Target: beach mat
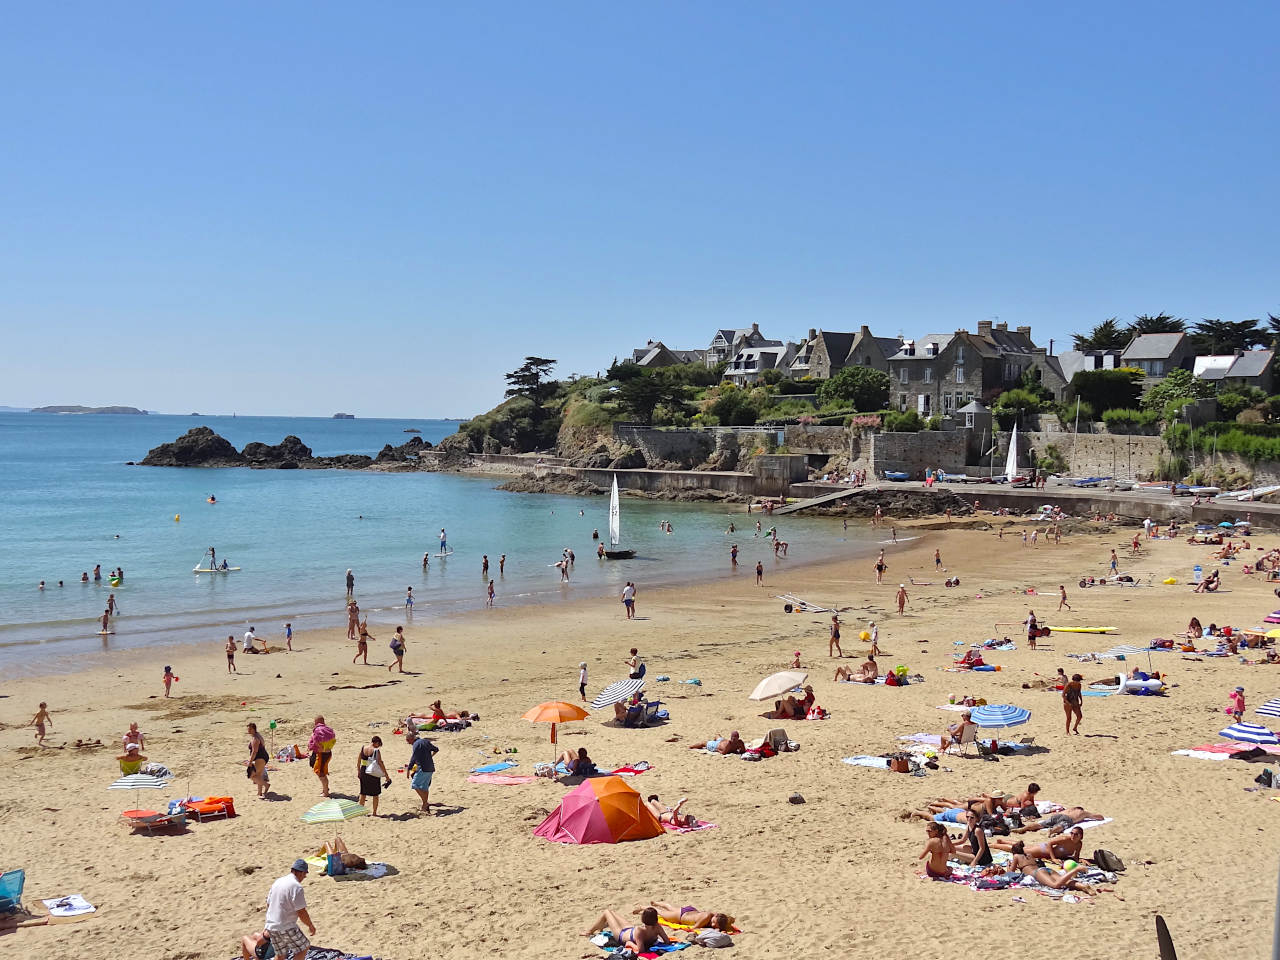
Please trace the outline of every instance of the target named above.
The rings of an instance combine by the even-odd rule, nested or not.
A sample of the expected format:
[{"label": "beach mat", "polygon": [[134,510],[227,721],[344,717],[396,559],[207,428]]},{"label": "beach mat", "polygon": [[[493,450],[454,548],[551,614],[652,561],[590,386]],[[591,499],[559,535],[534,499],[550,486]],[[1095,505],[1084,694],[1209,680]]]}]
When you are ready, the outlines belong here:
[{"label": "beach mat", "polygon": [[510,760],[506,760],[490,764],[471,769],[470,773],[498,773],[514,767],[518,765],[518,761]]},{"label": "beach mat", "polygon": [[534,782],[537,778],[529,775],[514,775],[498,773],[483,773],[468,775],[467,781],[473,783],[496,785],[520,785]]}]

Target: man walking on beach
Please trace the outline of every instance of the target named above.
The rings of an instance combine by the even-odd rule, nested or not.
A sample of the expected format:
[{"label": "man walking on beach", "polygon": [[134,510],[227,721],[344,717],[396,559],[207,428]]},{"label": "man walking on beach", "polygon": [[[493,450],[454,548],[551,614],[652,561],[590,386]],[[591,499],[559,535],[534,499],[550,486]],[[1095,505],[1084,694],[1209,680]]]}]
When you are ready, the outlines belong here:
[{"label": "man walking on beach", "polygon": [[329,797],[329,768],[333,748],[336,742],[336,734],[325,722],[323,716],[317,716],[314,721],[312,734],[308,743],[308,751],[310,755],[310,763],[321,784],[323,797]]},{"label": "man walking on beach", "polygon": [[406,768],[406,775],[410,778],[411,787],[421,800],[421,811],[430,814],[429,792],[435,770],[433,756],[439,750],[431,741],[424,737],[419,740],[417,730],[411,728],[406,731],[405,738],[412,748],[410,760]]},{"label": "man walking on beach", "polygon": [[755,568],[756,578],[756,585],[764,586],[763,575],[763,565],[761,561],[758,561]]},{"label": "man walking on beach", "polygon": [[298,926],[299,919],[305,924],[313,937],[317,931],[308,913],[305,895],[301,882],[307,876],[309,869],[305,859],[296,859],[289,873],[275,880],[269,890],[264,928],[278,958],[293,960],[305,960],[311,943]]},{"label": "man walking on beach", "polygon": [[355,581],[352,569],[348,568],[345,575],[346,592],[346,596],[349,601],[353,598],[354,584]]},{"label": "man walking on beach", "polygon": [[634,619],[634,608],[636,589],[632,581],[627,581],[622,591],[621,597],[626,613],[626,619],[630,620]]},{"label": "man walking on beach", "polygon": [[898,612],[900,616],[906,615],[904,613],[905,606],[908,600],[908,594],[905,588],[905,584],[900,584],[899,590],[897,594],[897,600]]}]

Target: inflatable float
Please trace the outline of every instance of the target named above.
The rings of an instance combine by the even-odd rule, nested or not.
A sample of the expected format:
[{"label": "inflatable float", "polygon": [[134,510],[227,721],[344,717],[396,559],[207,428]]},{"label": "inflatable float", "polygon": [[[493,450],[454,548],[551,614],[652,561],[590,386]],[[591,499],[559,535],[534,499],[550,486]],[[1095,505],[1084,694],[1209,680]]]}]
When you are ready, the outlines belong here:
[{"label": "inflatable float", "polygon": [[1117,692],[1121,694],[1132,694],[1136,695],[1149,694],[1157,694],[1162,692],[1164,684],[1161,679],[1132,679],[1119,674]]}]

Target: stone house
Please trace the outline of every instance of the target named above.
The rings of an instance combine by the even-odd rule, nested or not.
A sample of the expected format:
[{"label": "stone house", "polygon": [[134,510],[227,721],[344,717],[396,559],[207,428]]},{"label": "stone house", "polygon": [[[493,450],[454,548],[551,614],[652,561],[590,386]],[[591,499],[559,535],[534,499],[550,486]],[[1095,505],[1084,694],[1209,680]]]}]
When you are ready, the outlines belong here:
[{"label": "stone house", "polygon": [[730,329],[717,330],[705,355],[705,362],[708,367],[713,367],[722,362],[730,361],[739,352],[747,348],[761,346],[780,346],[782,341],[769,341],[761,334],[757,323],[753,323],[750,328]]},{"label": "stone house", "polygon": [[702,350],[680,350],[669,348],[662,342],[649,340],[644,348],[637,348],[632,351],[632,361],[641,366],[653,368],[678,365],[694,362],[704,362],[706,352]]},{"label": "stone house", "polygon": [[890,380],[890,406],[900,411],[913,410],[923,417],[937,415],[950,416],[975,399],[988,403],[1002,391],[1018,386],[1024,373],[1030,369],[1057,400],[1061,399],[1066,389],[1066,381],[1057,359],[1033,344],[1029,325],[1008,331],[1007,324],[980,321],[976,333],[960,330],[950,334],[929,334],[916,340],[904,340],[888,361]]},{"label": "stone house", "polygon": [[832,332],[810,329],[806,340],[801,346],[791,366],[791,375],[796,378],[807,376],[817,379],[828,379],[847,366],[868,366],[888,372],[888,357],[899,350],[900,342],[898,338],[875,337],[864,324],[857,333]]},{"label": "stone house", "polygon": [[1174,369],[1192,370],[1194,366],[1195,352],[1189,336],[1184,333],[1161,333],[1157,334],[1141,334],[1135,337],[1121,354],[1121,366],[1142,369],[1146,375],[1144,391],[1159,382]]},{"label": "stone house", "polygon": [[1269,395],[1273,392],[1273,365],[1274,353],[1270,350],[1254,350],[1246,351],[1236,350],[1234,354],[1218,356],[1198,356],[1194,358],[1193,375],[1199,378],[1215,382],[1225,387],[1251,386],[1260,389]]}]

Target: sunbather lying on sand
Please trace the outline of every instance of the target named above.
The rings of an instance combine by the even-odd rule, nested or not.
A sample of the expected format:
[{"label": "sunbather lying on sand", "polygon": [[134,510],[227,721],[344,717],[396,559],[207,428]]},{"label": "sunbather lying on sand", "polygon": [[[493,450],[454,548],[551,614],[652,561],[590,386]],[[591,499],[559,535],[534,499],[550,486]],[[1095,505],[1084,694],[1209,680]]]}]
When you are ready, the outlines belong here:
[{"label": "sunbather lying on sand", "polygon": [[835,672],[835,681],[844,681],[863,683],[874,683],[878,676],[878,666],[873,656],[869,655],[866,661],[856,670],[850,667],[839,667]]},{"label": "sunbather lying on sand", "polygon": [[698,822],[694,815],[681,813],[682,809],[688,798],[683,796],[674,807],[670,807],[661,802],[657,794],[651,794],[645,799],[645,804],[661,823],[667,823],[677,826],[696,826]]},{"label": "sunbather lying on sand", "polygon": [[[650,906],[656,909],[660,918],[669,922],[696,928],[712,928],[727,932],[732,932],[735,918],[722,912],[700,911],[691,906],[677,907],[665,901],[652,901]],[[637,907],[632,913],[642,913],[644,907]]]},{"label": "sunbather lying on sand", "polygon": [[1033,832],[1048,829],[1050,836],[1057,836],[1073,826],[1083,822],[1103,820],[1104,816],[1090,812],[1079,806],[1073,806],[1061,812],[1034,820],[1027,820],[1022,827],[1016,831],[1020,833]]},{"label": "sunbather lying on sand", "polygon": [[655,944],[671,942],[664,930],[658,923],[658,912],[654,907],[647,907],[640,912],[640,924],[632,926],[625,925],[622,917],[612,909],[606,909],[592,926],[585,931],[583,935],[589,937],[606,929],[612,933],[622,947],[637,953],[646,951]]},{"label": "sunbather lying on sand", "polygon": [[[1067,835],[1054,838],[1047,841],[1023,846],[1025,853],[1038,859],[1062,862],[1080,857],[1083,843],[1083,830],[1076,826]],[[1014,841],[1009,838],[998,837],[991,840],[991,845],[997,849],[1013,851],[1016,844],[1023,841]]]},{"label": "sunbather lying on sand", "polygon": [[690,745],[689,749],[706,749],[722,754],[741,754],[746,752],[745,744],[740,737],[739,732],[734,730],[726,737],[714,736],[708,740]]},{"label": "sunbather lying on sand", "polygon": [[1100,892],[1113,892],[1111,888],[1106,888],[1083,883],[1073,879],[1084,867],[1077,863],[1072,869],[1061,872],[1048,867],[1039,867],[1030,874],[1036,882],[1054,889],[1068,889],[1092,896]]}]

